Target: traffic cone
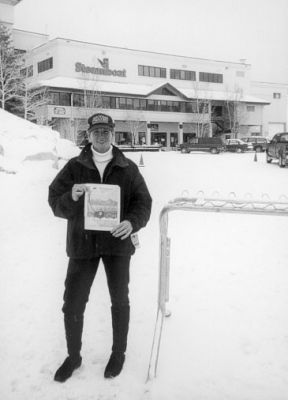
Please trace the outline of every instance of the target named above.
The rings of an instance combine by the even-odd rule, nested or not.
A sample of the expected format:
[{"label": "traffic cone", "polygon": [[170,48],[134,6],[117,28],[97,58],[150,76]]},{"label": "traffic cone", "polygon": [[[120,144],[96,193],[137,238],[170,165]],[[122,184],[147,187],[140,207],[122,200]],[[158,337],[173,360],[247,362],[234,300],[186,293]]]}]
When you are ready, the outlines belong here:
[{"label": "traffic cone", "polygon": [[255,162],[257,162],[257,152],[255,150],[254,161]]},{"label": "traffic cone", "polygon": [[139,164],[139,167],[144,167],[143,157],[141,153]]}]

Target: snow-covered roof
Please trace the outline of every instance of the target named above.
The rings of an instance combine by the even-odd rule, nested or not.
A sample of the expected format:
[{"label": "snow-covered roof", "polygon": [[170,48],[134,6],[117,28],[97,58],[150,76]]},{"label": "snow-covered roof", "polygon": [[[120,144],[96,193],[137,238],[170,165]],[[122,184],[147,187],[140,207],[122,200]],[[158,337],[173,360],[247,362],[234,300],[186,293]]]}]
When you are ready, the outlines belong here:
[{"label": "snow-covered roof", "polygon": [[[165,86],[165,84],[148,85],[116,82],[112,82],[93,80],[80,79],[64,77],[56,77],[51,79],[39,81],[37,85],[56,88],[60,88],[84,90],[96,90],[100,92],[142,96],[146,97],[150,95],[159,88]],[[263,104],[271,104],[266,100],[248,95],[241,96],[237,93],[221,91],[212,91],[198,90],[193,88],[189,89],[181,88],[177,84],[165,82],[170,88],[174,88],[179,94],[188,99],[193,99],[197,98],[224,101],[228,101],[226,100]]]},{"label": "snow-covered roof", "polygon": [[132,84],[128,83],[112,82],[93,80],[80,79],[63,77],[58,77],[47,80],[43,80],[38,82],[38,86],[45,86],[59,88],[66,88],[84,90],[96,90],[100,92],[114,93],[146,96],[152,91],[156,89],[159,85],[155,86]]},{"label": "snow-covered roof", "polygon": [[247,95],[242,95],[242,96],[238,93],[237,92],[219,91],[208,91],[193,89],[181,89],[181,91],[186,97],[191,98],[207,99],[212,100],[227,101],[236,101],[248,103],[270,104],[267,100],[261,99],[253,96]]}]

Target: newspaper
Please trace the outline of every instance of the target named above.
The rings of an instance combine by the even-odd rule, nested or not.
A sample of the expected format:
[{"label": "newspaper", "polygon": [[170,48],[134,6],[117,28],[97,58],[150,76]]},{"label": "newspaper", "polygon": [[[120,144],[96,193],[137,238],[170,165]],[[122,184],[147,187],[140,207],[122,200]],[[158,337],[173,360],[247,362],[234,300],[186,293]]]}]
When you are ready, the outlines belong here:
[{"label": "newspaper", "polygon": [[95,184],[86,184],[84,215],[84,228],[87,230],[109,231],[120,223],[120,187],[117,185]]}]

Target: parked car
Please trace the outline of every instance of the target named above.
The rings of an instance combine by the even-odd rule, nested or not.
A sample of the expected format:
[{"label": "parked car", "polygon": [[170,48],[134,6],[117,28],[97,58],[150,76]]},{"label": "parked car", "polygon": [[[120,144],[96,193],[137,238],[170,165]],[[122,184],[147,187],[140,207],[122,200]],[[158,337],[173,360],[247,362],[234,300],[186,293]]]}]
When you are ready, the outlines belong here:
[{"label": "parked car", "polygon": [[190,142],[181,144],[177,146],[177,150],[181,150],[181,153],[189,153],[193,151],[203,151],[210,152],[213,154],[217,154],[225,150],[225,143],[221,137],[207,137],[203,138],[196,138],[190,139]]},{"label": "parked car", "polygon": [[279,164],[281,168],[285,167],[288,162],[288,132],[285,132],[281,133],[275,134],[271,141],[268,145],[266,151],[266,159],[267,163],[271,163],[274,159],[278,160]]},{"label": "parked car", "polygon": [[259,152],[264,152],[266,149],[269,142],[270,141],[266,138],[261,136],[248,136],[250,137],[242,138],[242,140],[248,144],[252,144],[253,148],[254,151]]},{"label": "parked car", "polygon": [[252,145],[247,143],[246,143],[240,139],[227,139],[226,142],[226,150],[231,152],[235,152],[239,153],[247,151],[249,149],[253,150],[252,149]]}]

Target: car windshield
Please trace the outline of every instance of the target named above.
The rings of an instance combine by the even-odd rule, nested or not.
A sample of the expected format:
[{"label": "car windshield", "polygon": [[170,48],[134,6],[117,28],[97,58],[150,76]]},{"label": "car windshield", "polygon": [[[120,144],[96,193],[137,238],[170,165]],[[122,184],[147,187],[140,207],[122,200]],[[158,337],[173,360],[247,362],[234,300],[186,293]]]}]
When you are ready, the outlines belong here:
[{"label": "car windshield", "polygon": [[288,134],[284,134],[286,135],[282,135],[280,138],[280,141],[283,142],[288,142]]}]

